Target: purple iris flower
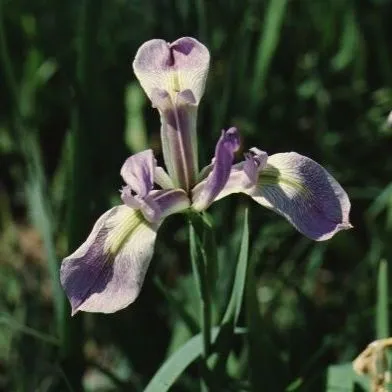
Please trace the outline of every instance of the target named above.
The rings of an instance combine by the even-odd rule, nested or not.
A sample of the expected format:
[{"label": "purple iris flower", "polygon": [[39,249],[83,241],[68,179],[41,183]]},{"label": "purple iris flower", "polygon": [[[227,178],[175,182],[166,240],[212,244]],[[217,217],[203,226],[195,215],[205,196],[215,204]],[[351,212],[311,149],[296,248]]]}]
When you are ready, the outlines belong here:
[{"label": "purple iris flower", "polygon": [[120,173],[126,184],[121,191],[122,204],[109,210],[99,218],[86,241],[72,254],[63,260],[60,275],[62,284],[72,306],[72,314],[81,311],[111,313],[126,307],[136,299],[140,291],[153,253],[157,230],[168,215],[189,210],[204,211],[214,202],[232,193],[245,193],[258,203],[282,215],[300,232],[314,240],[327,240],[340,230],[352,228],[349,222],[350,201],[346,193],[334,178],[321,166],[312,160],[294,152],[274,154],[270,156],[257,148],[251,148],[242,162],[233,164],[234,156],[240,145],[238,130],[234,127],[222,132],[215,149],[215,155],[210,164],[199,172],[196,131],[197,110],[204,91],[210,58],[208,49],[194,38],[185,37],[171,43],[158,39],[147,41],[139,49],[133,63],[134,71],[147,95],[160,114],[162,147],[166,170],[158,165],[151,150],[142,151],[128,158],[121,169]]}]

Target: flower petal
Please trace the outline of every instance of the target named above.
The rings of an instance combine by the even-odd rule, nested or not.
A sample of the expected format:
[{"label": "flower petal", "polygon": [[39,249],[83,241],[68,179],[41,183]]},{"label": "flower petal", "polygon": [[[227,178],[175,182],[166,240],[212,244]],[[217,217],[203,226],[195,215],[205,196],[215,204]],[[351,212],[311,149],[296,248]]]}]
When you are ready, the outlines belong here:
[{"label": "flower petal", "polygon": [[[246,160],[233,166],[227,183],[220,193],[216,196],[215,201],[234,193],[243,193],[247,194],[260,204],[273,210],[283,216],[299,231],[310,238],[319,241],[328,239],[341,230],[352,228],[349,222],[350,202],[346,193],[336,180],[321,166],[311,159],[293,152],[276,154],[267,158],[267,154],[257,149],[251,149],[253,156],[247,156]],[[257,169],[257,176],[255,177],[254,166],[250,160],[252,158]]]},{"label": "flower petal", "polygon": [[190,201],[186,192],[181,189],[171,189],[169,190],[156,190],[151,192],[151,197],[154,201],[159,207],[161,212],[161,219],[173,214],[180,212],[182,212],[190,207]]},{"label": "flower petal", "polygon": [[178,106],[173,106],[169,109],[161,112],[161,134],[162,148],[164,159],[168,172],[176,187],[180,187],[188,191],[194,183],[198,170],[197,141],[196,129],[197,111],[197,107],[182,105]]},{"label": "flower petal", "polygon": [[294,152],[276,154],[269,157],[267,167],[260,172],[258,186],[247,192],[256,202],[277,212],[282,215],[302,233],[312,239],[322,241],[330,238],[339,231],[353,227],[349,222],[350,202],[346,193],[336,180],[321,166],[311,159]]},{"label": "flower petal", "polygon": [[129,186],[125,186],[121,191],[121,198],[124,204],[133,209],[140,210],[143,214],[144,218],[151,223],[158,222],[161,218],[162,213],[160,208],[158,204],[154,200],[151,196],[152,191],[147,195],[145,197],[141,197],[137,194],[133,194],[131,189]]},{"label": "flower petal", "polygon": [[155,167],[154,178],[155,183],[161,187],[163,189],[170,189],[175,188],[175,186],[171,178],[163,168],[159,166]]},{"label": "flower petal", "polygon": [[72,254],[63,260],[60,273],[61,283],[71,303],[73,315],[79,311],[110,313],[117,311],[131,304],[137,298],[144,280],[145,275],[152,257],[156,235],[159,224],[152,224],[146,221],[141,213],[123,205],[111,209],[99,218],[87,240]]},{"label": "flower petal", "polygon": [[215,198],[221,191],[224,187],[229,177],[231,171],[234,154],[238,149],[240,144],[238,130],[234,127],[225,132],[224,129],[220,138],[216,146],[212,170],[206,179],[196,185],[192,192],[192,208],[199,211],[206,209],[211,204]]},{"label": "flower petal", "polygon": [[203,95],[209,66],[210,55],[208,50],[205,46],[195,39],[190,37],[183,37],[172,43],[168,43],[160,39],[155,39],[148,41],[141,46],[137,52],[133,65],[134,71],[147,95],[151,98],[152,90],[155,88],[162,90],[166,90],[171,96],[174,93],[186,90],[191,90],[196,101],[198,103]]},{"label": "flower petal", "polygon": [[145,197],[153,187],[154,179],[154,174],[156,163],[152,150],[150,149],[131,155],[125,162],[122,167],[120,173],[126,183],[130,186],[133,191],[141,197]]}]

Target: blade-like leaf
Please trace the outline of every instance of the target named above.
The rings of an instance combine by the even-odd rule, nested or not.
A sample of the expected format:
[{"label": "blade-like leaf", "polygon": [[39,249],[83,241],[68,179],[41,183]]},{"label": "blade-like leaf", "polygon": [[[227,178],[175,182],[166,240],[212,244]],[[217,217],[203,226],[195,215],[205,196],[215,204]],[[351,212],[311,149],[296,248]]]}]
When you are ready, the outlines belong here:
[{"label": "blade-like leaf", "polygon": [[388,266],[386,260],[381,260],[379,267],[378,275],[377,290],[377,300],[376,331],[377,339],[384,339],[389,337],[389,323],[388,300]]},{"label": "blade-like leaf", "polygon": [[255,276],[255,265],[251,263],[248,269],[246,291],[246,324],[248,328],[249,366],[249,374],[253,391],[283,391],[290,381],[287,368],[286,362],[282,361],[281,353],[274,340],[272,330],[276,327],[270,324],[271,321],[262,317],[257,296],[257,286]]},{"label": "blade-like leaf", "polygon": [[244,219],[241,243],[233,287],[229,303],[226,310],[225,314],[223,318],[223,324],[231,322],[235,325],[238,320],[241,308],[243,298],[244,294],[244,290],[246,279],[247,268],[248,262],[249,239],[248,211],[246,208],[244,215]]},{"label": "blade-like leaf", "polygon": [[357,390],[356,387],[358,386],[364,391],[369,391],[369,382],[367,378],[363,376],[359,376],[354,372],[351,362],[346,364],[329,366],[327,376],[327,385],[326,392],[353,392]]},{"label": "blade-like leaf", "polygon": [[[190,364],[200,357],[203,351],[203,337],[201,333],[192,338],[186,343],[164,363],[153,377],[143,392],[163,392],[168,391],[178,378]],[[215,340],[219,332],[219,327],[215,327],[211,331],[212,342]],[[241,334],[247,332],[242,328],[236,328],[235,333]]]},{"label": "blade-like leaf", "polygon": [[154,280],[156,285],[165,297],[168,302],[176,311],[180,316],[182,320],[193,335],[197,334],[199,330],[199,326],[191,314],[187,310],[178,298],[169,290],[165,287],[160,279],[157,278]]},{"label": "blade-like leaf", "polygon": [[252,87],[252,96],[254,105],[258,104],[264,88],[264,84],[268,73],[271,62],[278,44],[281,30],[288,1],[286,0],[270,0],[266,9],[264,22],[256,54],[256,62],[254,72],[254,77]]},{"label": "blade-like leaf", "polygon": [[230,299],[223,318],[221,328],[215,347],[218,357],[217,362],[214,369],[216,373],[222,372],[226,363],[232,345],[232,341],[234,333],[234,329],[239,317],[243,300],[246,278],[248,261],[249,239],[248,210],[245,210],[241,244],[238,259],[233,286]]}]

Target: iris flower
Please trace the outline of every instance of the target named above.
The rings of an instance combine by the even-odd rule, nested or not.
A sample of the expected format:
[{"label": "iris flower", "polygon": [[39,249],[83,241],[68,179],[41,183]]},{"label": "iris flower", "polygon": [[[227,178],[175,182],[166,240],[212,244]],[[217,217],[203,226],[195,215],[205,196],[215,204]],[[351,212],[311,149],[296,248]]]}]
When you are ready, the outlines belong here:
[{"label": "iris flower", "polygon": [[210,59],[209,50],[194,38],[184,37],[172,43],[159,39],[150,40],[140,47],[133,63],[133,69],[143,89],[160,115],[162,148],[166,169],[158,165],[151,149],[140,152],[128,158],[122,166],[120,173],[126,185],[121,190],[122,204],[107,211],[98,219],[86,241],[73,253],[62,261],[60,276],[62,285],[70,301],[73,314],[80,311],[111,313],[124,308],[135,301],[141,289],[153,253],[157,232],[164,219],[170,215],[191,209],[200,212],[205,210],[214,202],[233,193],[246,193],[257,203],[274,211],[286,218],[299,232],[314,240],[320,241],[328,239],[341,230],[350,228],[349,218],[350,202],[346,193],[336,180],[321,166],[309,158],[293,152],[270,155],[255,147],[246,152],[243,162],[233,164],[235,153],[240,146],[239,131],[233,127],[222,131],[215,148],[215,154],[211,164],[199,171],[196,126],[198,107],[204,92]]}]

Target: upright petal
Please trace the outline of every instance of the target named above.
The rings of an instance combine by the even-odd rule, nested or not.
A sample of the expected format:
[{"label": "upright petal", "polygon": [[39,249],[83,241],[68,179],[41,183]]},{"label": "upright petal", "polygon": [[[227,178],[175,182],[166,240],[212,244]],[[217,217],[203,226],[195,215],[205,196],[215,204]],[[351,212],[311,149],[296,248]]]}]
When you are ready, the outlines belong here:
[{"label": "upright petal", "polygon": [[125,162],[122,167],[120,173],[124,180],[131,188],[135,193],[142,197],[145,197],[153,187],[154,179],[154,174],[156,163],[152,150],[150,149],[131,155]]},{"label": "upright petal", "polygon": [[196,185],[192,192],[192,208],[199,211],[204,210],[209,206],[224,187],[229,177],[231,171],[234,154],[238,149],[240,144],[238,130],[234,127],[225,132],[224,129],[220,138],[216,146],[212,170],[205,180]]},{"label": "upright petal", "polygon": [[320,241],[329,239],[340,230],[348,229],[352,227],[349,222],[350,202],[346,193],[336,180],[319,164],[307,157],[292,152],[276,154],[268,158],[268,166],[260,172],[258,186],[249,193],[252,198],[260,204],[272,209],[282,215],[302,233],[312,239]]},{"label": "upright petal", "polygon": [[171,178],[170,177],[162,167],[158,166],[155,169],[154,176],[154,180],[157,185],[158,185],[163,189],[171,189],[175,188],[175,186]]},{"label": "upright petal", "polygon": [[161,118],[161,134],[163,155],[168,172],[176,187],[181,187],[187,191],[194,185],[198,170],[198,156],[196,131],[197,107],[204,92],[210,58],[208,49],[194,38],[184,37],[170,44],[162,40],[156,39],[147,42],[141,46],[136,55],[133,65],[134,71],[144,90],[151,100],[154,107],[158,108]]},{"label": "upright petal", "polygon": [[190,105],[180,104],[171,106],[170,108],[160,112],[161,120],[161,138],[164,161],[170,176],[176,187],[180,187],[188,191],[194,183],[198,172],[198,157],[196,129],[197,113],[197,107]]},{"label": "upright petal", "polygon": [[160,224],[152,224],[146,221],[141,213],[123,205],[111,209],[100,217],[86,241],[72,254],[63,260],[60,273],[61,283],[71,303],[73,315],[79,311],[110,313],[117,311],[131,304],[137,298],[144,280],[146,272],[153,254],[156,232]]},{"label": "upright petal", "polygon": [[198,104],[204,92],[209,66],[210,57],[208,49],[196,39],[188,37],[183,37],[172,43],[159,39],[154,39],[146,42],[138,50],[133,63],[133,69],[147,95],[152,99],[152,91],[155,89],[166,90],[170,96],[174,96],[178,92],[186,90],[191,90],[195,99]]}]

